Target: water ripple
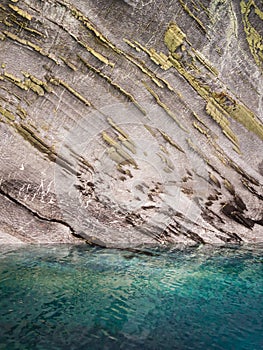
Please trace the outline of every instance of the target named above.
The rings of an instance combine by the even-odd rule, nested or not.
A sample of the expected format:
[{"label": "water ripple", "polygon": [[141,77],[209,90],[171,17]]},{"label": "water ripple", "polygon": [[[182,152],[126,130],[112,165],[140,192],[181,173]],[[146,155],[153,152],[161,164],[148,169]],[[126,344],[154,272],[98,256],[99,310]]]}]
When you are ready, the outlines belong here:
[{"label": "water ripple", "polygon": [[218,349],[258,350],[263,347],[262,327],[263,313],[263,270],[262,257],[263,247],[235,247],[223,248],[201,247],[181,249],[150,249],[134,252],[91,248],[84,246],[57,245],[53,246],[26,246],[15,249],[4,247],[0,252],[0,349],[40,349],[93,349],[170,349],[189,350]]}]

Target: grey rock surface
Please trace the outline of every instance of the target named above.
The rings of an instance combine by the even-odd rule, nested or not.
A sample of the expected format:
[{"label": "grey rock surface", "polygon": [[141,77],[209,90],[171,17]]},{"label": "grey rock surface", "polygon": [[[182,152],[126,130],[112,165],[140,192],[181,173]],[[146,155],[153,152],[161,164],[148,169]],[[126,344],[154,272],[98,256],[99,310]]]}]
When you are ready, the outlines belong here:
[{"label": "grey rock surface", "polygon": [[18,243],[87,242],[108,247],[131,247],[147,244],[174,244],[263,242],[262,222],[263,218],[262,201],[263,163],[262,153],[263,127],[263,83],[262,79],[263,61],[263,7],[261,1],[205,1],[151,1],[51,0],[47,1],[35,0],[13,1],[3,0],[0,5],[0,152],[0,243]]}]

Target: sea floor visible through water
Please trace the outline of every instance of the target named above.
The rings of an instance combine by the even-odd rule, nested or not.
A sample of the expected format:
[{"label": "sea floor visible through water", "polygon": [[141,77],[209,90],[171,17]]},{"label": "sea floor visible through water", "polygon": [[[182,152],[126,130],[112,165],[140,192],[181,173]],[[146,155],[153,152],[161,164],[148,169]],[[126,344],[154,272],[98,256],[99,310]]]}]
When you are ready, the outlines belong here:
[{"label": "sea floor visible through water", "polygon": [[134,251],[95,248],[83,245],[49,245],[1,246],[0,251],[0,350],[51,350],[142,349],[157,350],[161,349],[196,350],[218,349],[227,350],[263,350],[263,246],[223,247],[201,246],[197,247],[177,247],[170,249],[151,248]]}]

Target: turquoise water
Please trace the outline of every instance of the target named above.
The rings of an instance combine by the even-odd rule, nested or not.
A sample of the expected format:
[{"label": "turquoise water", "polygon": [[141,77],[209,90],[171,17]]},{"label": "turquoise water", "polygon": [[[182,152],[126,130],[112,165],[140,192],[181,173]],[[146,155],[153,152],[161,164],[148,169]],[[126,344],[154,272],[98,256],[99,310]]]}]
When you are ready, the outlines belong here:
[{"label": "turquoise water", "polygon": [[47,246],[29,246],[17,248],[0,247],[0,349],[40,349],[81,349],[85,350],[106,349],[176,349],[180,350],[189,349],[256,350],[263,349],[263,261],[262,257],[263,247],[219,248],[204,247],[166,250],[155,249],[138,252],[99,249],[85,246],[51,245]]}]

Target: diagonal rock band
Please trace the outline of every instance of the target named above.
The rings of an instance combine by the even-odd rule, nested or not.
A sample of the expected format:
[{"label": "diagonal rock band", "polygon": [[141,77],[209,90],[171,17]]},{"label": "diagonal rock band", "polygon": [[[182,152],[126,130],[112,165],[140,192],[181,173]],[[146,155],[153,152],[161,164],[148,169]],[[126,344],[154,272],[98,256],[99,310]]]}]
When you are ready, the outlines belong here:
[{"label": "diagonal rock band", "polygon": [[1,160],[0,171],[0,242],[85,242],[107,247],[129,248],[144,245],[252,243],[263,242],[262,184],[263,180],[262,163],[263,128],[262,93],[262,6],[260,1],[201,1],[197,2],[171,1],[115,1],[88,0],[67,1],[61,0],[16,2],[5,0],[0,4],[0,66],[0,134]]}]

